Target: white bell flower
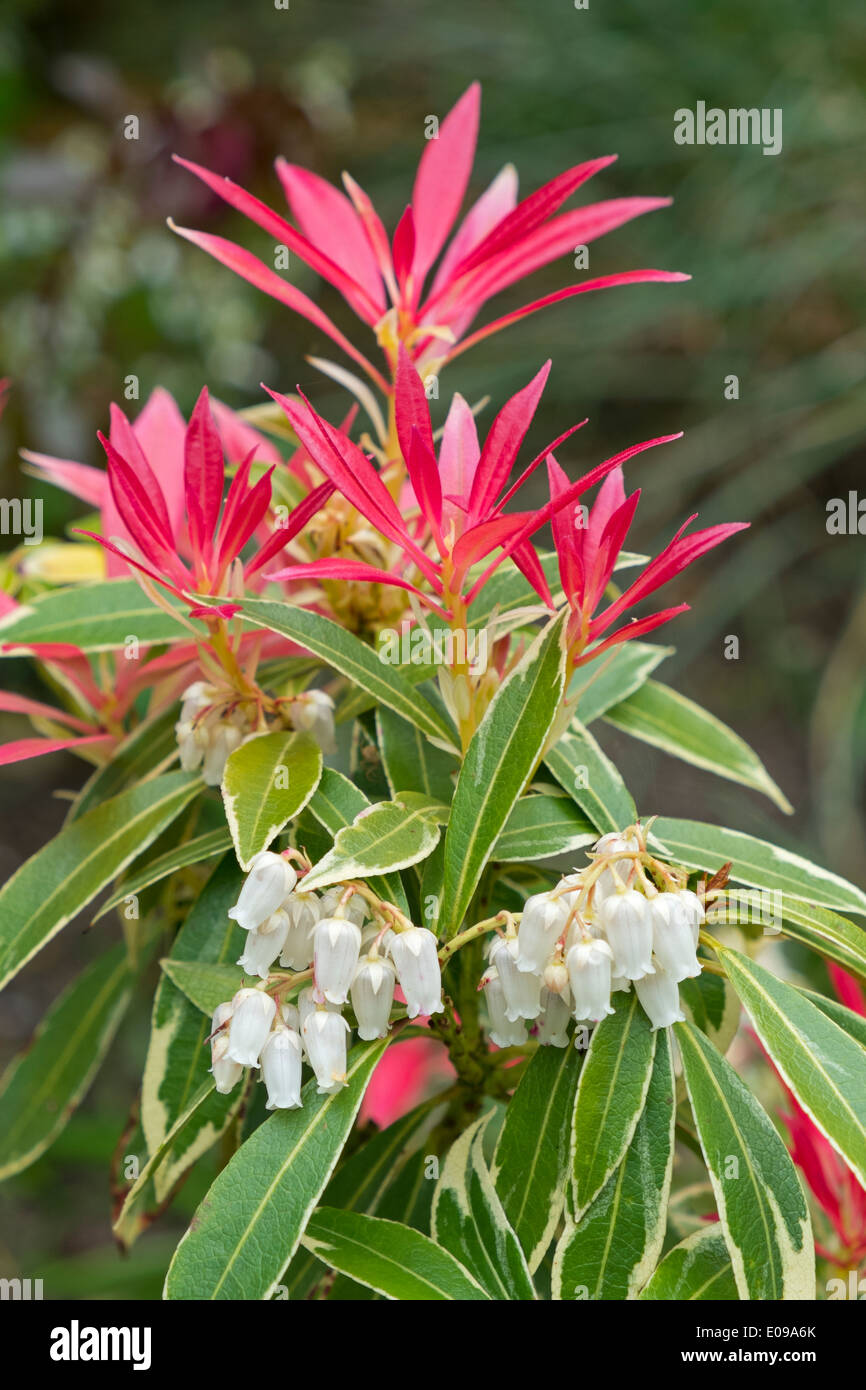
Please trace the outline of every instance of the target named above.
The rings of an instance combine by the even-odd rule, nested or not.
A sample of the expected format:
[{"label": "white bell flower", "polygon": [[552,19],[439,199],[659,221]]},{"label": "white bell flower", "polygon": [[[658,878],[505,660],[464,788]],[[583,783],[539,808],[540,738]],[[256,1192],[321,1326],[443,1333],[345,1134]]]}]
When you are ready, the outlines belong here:
[{"label": "white bell flower", "polygon": [[428,1016],[443,1011],[441,983],[441,969],[438,957],[438,943],[434,934],[426,928],[414,927],[395,933],[390,945],[390,953],[395,965],[398,980],[406,1000],[408,1017],[412,1019],[420,1015]]},{"label": "white bell flower", "polygon": [[678,984],[674,978],[658,966],[655,973],[635,981],[635,988],[640,1002],[652,1025],[653,1030],[671,1025],[676,1022],[685,1021],[685,1016],[680,1007]]},{"label": "white bell flower", "polygon": [[390,1012],[396,983],[394,966],[388,959],[378,956],[364,958],[358,963],[351,985],[351,1000],[358,1024],[358,1035],[364,1042],[387,1036]]},{"label": "white bell flower", "polygon": [[319,690],[309,690],[298,697],[289,704],[289,716],[294,729],[310,733],[325,754],[333,754],[336,750],[334,715],[334,702],[326,692]]},{"label": "white bell flower", "polygon": [[614,974],[634,981],[654,972],[652,961],[653,923],[647,898],[635,890],[627,890],[613,894],[602,902],[598,916],[614,958]]},{"label": "white bell flower", "polygon": [[569,991],[569,980],[568,971],[563,959],[553,958],[545,968],[543,974],[544,987],[550,992],[560,995],[567,995]]},{"label": "white bell flower", "polygon": [[607,941],[590,939],[573,945],[566,958],[569,975],[572,1000],[572,1014],[576,1021],[596,1021],[615,1012],[610,1004],[611,986],[611,971],[613,954]]},{"label": "white bell flower", "polygon": [[317,923],[314,934],[314,975],[316,991],[327,1001],[340,1005],[346,1002],[361,949],[361,932],[358,926],[347,918],[330,917],[322,919]]},{"label": "white bell flower", "polygon": [[283,856],[269,851],[262,851],[252,859],[250,870],[244,882],[237,902],[226,914],[247,931],[258,927],[278,909],[294,888],[297,878],[294,868]]},{"label": "white bell flower", "polygon": [[314,953],[314,931],[319,918],[320,901],[315,894],[297,891],[290,894],[285,900],[283,906],[288,915],[289,925],[280,960],[281,966],[296,971],[306,970],[312,962]]},{"label": "white bell flower", "polygon": [[346,1084],[347,1062],[347,1038],[349,1026],[342,1014],[323,1008],[317,1008],[308,1013],[303,1025],[302,1036],[306,1053],[317,1079],[319,1093],[336,1093]]},{"label": "white bell flower", "polygon": [[258,1067],[260,1052],[271,1029],[276,1011],[274,999],[259,989],[243,988],[236,993],[231,1002],[232,1015],[229,1033],[229,1046],[226,1052],[227,1057],[243,1066]]},{"label": "white bell flower", "polygon": [[246,934],[244,951],[236,963],[249,975],[257,975],[266,981],[270,972],[270,968],[282,951],[289,928],[288,914],[282,909],[278,909],[259,926]]},{"label": "white bell flower", "polygon": [[212,1064],[210,1070],[214,1078],[215,1089],[220,1094],[229,1094],[240,1078],[243,1072],[243,1067],[238,1063],[227,1056],[230,1043],[229,1037],[225,1033],[221,1033],[211,1042],[211,1056]]},{"label": "white bell flower", "polygon": [[557,941],[565,926],[570,910],[563,898],[553,898],[547,893],[539,893],[528,898],[525,903],[518,931],[517,966],[520,971],[540,974],[553,951]]},{"label": "white bell flower", "polygon": [[261,1051],[261,1063],[262,1077],[267,1089],[267,1110],[297,1108],[301,1106],[302,1051],[300,1038],[295,1030],[279,1025],[275,1031],[270,1033]]},{"label": "white bell flower", "polygon": [[656,960],[663,970],[677,981],[701,975],[701,967],[696,954],[695,935],[689,906],[682,902],[679,893],[665,892],[658,895],[649,902],[653,925],[653,948]]},{"label": "white bell flower", "polygon": [[679,902],[692,930],[695,946],[697,948],[701,924],[705,921],[706,914],[704,906],[697,894],[688,889],[678,891],[672,895]]},{"label": "white bell flower", "polygon": [[337,886],[324,891],[319,901],[319,917],[343,916],[348,918],[360,927],[364,924],[367,914],[367,906],[362,894],[354,893],[344,902],[340,902],[345,892],[344,886]]},{"label": "white bell flower", "polygon": [[493,1043],[501,1048],[518,1045],[526,1041],[527,1037],[526,1024],[520,1020],[512,1020],[507,1016],[505,996],[497,970],[492,968],[486,971],[482,979],[482,985],[488,1013],[488,1035]]},{"label": "white bell flower", "polygon": [[512,1022],[520,1018],[530,1020],[537,1018],[541,1008],[541,980],[539,976],[519,969],[517,963],[518,941],[513,938],[509,940],[498,937],[493,940],[489,955],[490,964],[497,970],[505,997],[506,1017]]},{"label": "white bell flower", "polygon": [[[593,892],[593,903],[597,910],[606,898],[617,892],[624,883],[630,864],[628,860],[618,860],[615,866],[604,869],[595,881]],[[615,831],[602,836],[596,844],[594,850],[596,854],[605,854],[609,855],[630,852],[639,853],[640,845],[635,835],[626,837]]]},{"label": "white bell flower", "polygon": [[563,1048],[568,1046],[567,1026],[571,1015],[568,1001],[561,993],[553,992],[545,986],[541,992],[542,1010],[538,1018],[536,1036],[539,1044]]}]

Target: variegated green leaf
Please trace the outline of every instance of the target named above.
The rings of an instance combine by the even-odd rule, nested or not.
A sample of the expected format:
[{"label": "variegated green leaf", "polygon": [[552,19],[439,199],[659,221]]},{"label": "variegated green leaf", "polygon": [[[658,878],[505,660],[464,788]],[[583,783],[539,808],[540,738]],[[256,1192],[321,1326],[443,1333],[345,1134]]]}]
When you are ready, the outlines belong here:
[{"label": "variegated green leaf", "polygon": [[[307,809],[334,839],[342,829],[352,825],[359,814],[372,805],[364,793],[342,774],[326,767]],[[408,906],[401,881],[397,872],[389,875],[372,875],[367,881],[372,890],[385,900],[393,903],[408,913]]]},{"label": "variegated green leaf", "polygon": [[248,1138],[215,1180],[175,1253],[166,1278],[165,1297],[176,1300],[267,1300],[292,1258],[311,1215],[333,1171],[361,1103],[370,1077],[387,1044],[385,1040],[358,1044],[348,1058],[347,1085],[336,1093],[318,1094],[315,1079],[304,1085],[300,1110],[278,1110]]},{"label": "variegated green leaf", "polygon": [[483,1132],[490,1117],[484,1116],[468,1127],[452,1145],[444,1162],[433,1198],[432,1233],[437,1243],[457,1256],[491,1298],[503,1300],[533,1300],[535,1292],[525,1256],[496,1191],[482,1153]]},{"label": "variegated green leaf", "polygon": [[484,1301],[487,1297],[479,1285],[453,1255],[413,1228],[377,1217],[322,1207],[310,1218],[303,1241],[305,1247],[326,1263],[391,1300],[406,1301]]},{"label": "variegated green leaf", "polygon": [[453,756],[430,743],[417,728],[383,705],[376,712],[379,749],[392,796],[408,790],[420,791],[435,800],[450,803],[453,794],[457,763]]},{"label": "variegated green leaf", "polygon": [[660,817],[654,822],[652,833],[668,850],[673,860],[691,869],[713,873],[729,860],[732,864],[730,875],[733,882],[775,891],[791,897],[845,911],[866,914],[866,893],[840,877],[789,851],[744,833],[706,823]]},{"label": "variegated green leaf", "polygon": [[[164,972],[155,996],[142,1091],[142,1123],[149,1154],[156,1154],[208,1075],[210,1066],[209,1048],[205,1044],[211,1030],[211,1021]],[[243,950],[244,934],[227,916],[227,909],[236,902],[244,878],[231,855],[219,864],[201,892],[176,939],[169,959],[206,980],[210,965],[231,966],[237,989],[242,982],[242,972],[234,964]],[[227,1096],[214,1092],[198,1109],[155,1174],[156,1196],[161,1201],[186,1169],[211,1147],[227,1127],[241,1100],[242,1090],[240,1086]]]},{"label": "variegated green leaf", "polygon": [[829,909],[811,904],[779,892],[765,893],[734,889],[715,897],[708,911],[707,922],[711,929],[714,924],[755,924],[781,932],[866,980],[866,929]]},{"label": "variegated green leaf", "polygon": [[639,1295],[640,1300],[657,1301],[737,1301],[739,1296],[730,1257],[722,1230],[717,1223],[695,1231],[667,1253]]},{"label": "variegated green leaf", "polygon": [[533,795],[519,798],[513,807],[492,851],[491,859],[497,862],[525,862],[542,859],[569,852],[592,843],[597,839],[597,831],[575,804],[565,795]]},{"label": "variegated green leaf", "polygon": [[170,1155],[173,1145],[183,1137],[184,1133],[210,1098],[214,1090],[213,1078],[208,1076],[202,1082],[165,1136],[162,1142],[143,1167],[127,1193],[120,1212],[113,1225],[114,1235],[128,1251],[145,1226],[147,1205],[157,1205],[155,1178],[160,1166]]},{"label": "variegated green leaf", "polygon": [[718,954],[728,976],[750,1016],[763,1045],[784,1080],[814,1122],[866,1188],[866,1050],[794,988],[740,953],[728,948],[719,948]]},{"label": "variegated green leaf", "polygon": [[575,718],[566,733],[546,755],[545,763],[559,783],[581,808],[600,834],[624,829],[636,821],[637,815],[634,803],[617,769],[604,753],[590,732]]},{"label": "variegated green leaf", "polygon": [[332,850],[316,864],[304,881],[305,892],[352,879],[385,874],[416,863],[428,856],[437,845],[440,833],[426,806],[410,809],[400,801],[380,802],[361,812],[353,824],[337,832]]},{"label": "variegated green leaf", "polygon": [[321,615],[289,604],[259,599],[246,599],[243,604],[244,615],[253,624],[279,633],[298,643],[363,689],[376,700],[413,724],[429,737],[446,747],[455,748],[455,733],[440,714],[395,668],[381,661],[375,651],[350,632]]},{"label": "variegated green leaf", "polygon": [[47,942],[153,841],[179,814],[201,789],[200,780],[185,773],[172,773],[145,782],[99,805],[64,828],[11,876],[0,890],[0,987],[4,986]]},{"label": "variegated green leaf", "polygon": [[116,795],[128,785],[144,780],[158,769],[164,770],[178,754],[175,727],[179,707],[175,704],[144,720],[113,749],[111,758],[95,770],[70,806],[67,823],[78,819],[89,810],[107,799]]},{"label": "variegated green leaf", "polygon": [[[189,632],[167,612],[151,603],[135,579],[116,579],[50,591],[13,610],[0,621],[0,653],[14,656],[14,651],[4,650],[5,643],[18,649],[42,643],[72,644],[89,653],[120,649],[133,636],[142,647],[189,638]],[[186,607],[177,601],[178,610],[183,611]],[[198,631],[205,632],[203,623]]]},{"label": "variegated green leaf", "polygon": [[222,793],[226,816],[240,866],[248,871],[255,856],[270,845],[276,836],[307,804],[322,775],[322,750],[310,734],[282,730],[271,732],[249,740],[231,753],[227,761],[222,786]]},{"label": "variegated green leaf", "polygon": [[542,1045],[531,1059],[509,1104],[495,1150],[491,1174],[506,1215],[526,1255],[529,1268],[534,1274],[546,1253],[560,1219],[569,1172],[569,1156],[575,1093],[580,1069],[581,1054],[571,1046],[562,1049]]},{"label": "variegated green leaf", "polygon": [[122,882],[103,904],[93,918],[94,923],[112,910],[149,887],[169,876],[179,869],[205,862],[223,853],[231,844],[231,835],[226,827],[208,831],[191,839],[155,858],[143,868]]},{"label": "variegated green leaf", "polygon": [[634,1135],[645,1101],[651,1078],[657,1038],[632,989],[627,994],[619,992],[612,996],[615,1013],[604,1018],[595,1027],[578,1082],[573,1118],[572,1141],[573,1206],[575,1218],[579,1217],[599,1193],[621,1161]]},{"label": "variegated green leaf", "polygon": [[29,1046],[11,1061],[0,1081],[0,1181],[25,1169],[50,1147],[86,1094],[127,1009],[135,976],[125,946],[121,944],[93,961],[49,1008]]},{"label": "variegated green leaf", "polygon": [[687,1089],[741,1300],[815,1300],[815,1261],[810,1216],[798,1175],[778,1132],[757,1100],[707,1038],[689,1023],[675,1024]]},{"label": "variegated green leaf", "polygon": [[675,1083],[671,1045],[666,1030],[659,1030],[647,1099],[622,1161],[577,1221],[568,1212],[564,1231],[557,1246],[553,1264],[553,1297],[558,1299],[620,1300],[633,1299],[655,1266],[663,1244],[674,1155]]},{"label": "variegated green leaf", "polygon": [[458,779],[446,838],[445,869],[439,925],[440,935],[451,936],[458,930],[483,872],[512,808],[525,787],[539,759],[562,696],[564,681],[564,654],[561,640],[562,618],[552,621],[531,646],[521,661],[499,687],[469,745]]},{"label": "variegated green leaf", "polygon": [[614,648],[612,654],[600,660],[577,668],[569,684],[569,700],[577,698],[577,715],[584,727],[599,718],[612,706],[624,700],[638,689],[657,667],[675,649],[631,640]]}]

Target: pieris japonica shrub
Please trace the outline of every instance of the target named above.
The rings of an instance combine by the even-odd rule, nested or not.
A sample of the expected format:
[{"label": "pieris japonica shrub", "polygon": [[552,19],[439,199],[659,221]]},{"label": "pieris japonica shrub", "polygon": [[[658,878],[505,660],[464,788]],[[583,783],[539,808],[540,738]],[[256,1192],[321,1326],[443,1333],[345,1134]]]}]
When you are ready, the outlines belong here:
[{"label": "pieris japonica shrub", "polygon": [[[863,978],[866,893],[806,859],[739,831],[638,807],[597,737],[603,722],[789,807],[756,754],[711,714],[651,677],[668,650],[645,639],[688,606],[654,607],[654,594],[741,526],[680,527],[655,557],[630,549],[643,453],[678,437],[645,439],[600,462],[569,426],[531,458],[523,447],[552,364],[528,364],[526,386],[484,410],[455,393],[462,353],[551,302],[635,281],[682,281],[681,273],[639,269],[573,284],[476,327],[489,299],[533,271],[668,200],[635,196],[561,209],[607,159],[580,164],[520,200],[511,165],[460,216],[471,177],[480,95],[471,87],[425,148],[407,209],[390,237],[365,192],[347,175],[344,192],[281,160],[276,167],[292,220],[215,174],[180,162],[339,291],[362,324],[356,344],[313,301],[243,247],[204,232],[175,230],[329,336],[348,362],[315,361],[348,395],[338,422],[278,381],[266,402],[238,415],[203,392],[188,420],[159,387],[132,421],[112,405],[103,467],[29,454],[30,469],[85,501],[94,515],[66,552],[78,582],[52,586],[34,551],[3,601],[2,652],[31,656],[46,684],[45,702],[5,693],[0,708],[29,715],[36,733],[2,748],[4,763],[70,749],[91,768],[58,833],[0,890],[0,980],[4,986],[72,919],[119,917],[123,940],[93,961],[54,1004],[0,1093],[0,1171],[17,1173],[50,1145],[111,1049],[132,993],[155,984],[150,1037],[127,1150],[141,1156],[133,1177],[114,1176],[116,1237],[126,1248],[159,1217],[194,1166],[217,1148],[222,1166],[166,1273],[168,1299],[339,1297],[345,1278],[394,1299],[554,1299],[815,1298],[813,1206],[776,1124],[724,1054],[750,1036],[768,1081],[776,1070],[795,1108],[788,1122],[822,1211],[839,1215],[814,1174],[861,1193],[866,1152],[866,1032],[858,1011],[777,974],[773,941],[783,935]],[[384,1087],[393,1121],[377,1129],[362,1109],[368,1086]],[[444,1062],[407,1082],[419,1039],[437,1046]],[[546,476],[547,501],[526,490]]]}]

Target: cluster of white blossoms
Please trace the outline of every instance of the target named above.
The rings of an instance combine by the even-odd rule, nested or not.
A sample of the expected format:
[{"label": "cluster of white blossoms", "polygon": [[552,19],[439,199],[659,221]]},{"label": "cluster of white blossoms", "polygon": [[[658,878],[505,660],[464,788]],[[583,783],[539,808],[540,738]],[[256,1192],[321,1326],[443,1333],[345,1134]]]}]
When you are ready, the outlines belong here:
[{"label": "cluster of white blossoms", "polygon": [[277,714],[268,719],[254,701],[239,701],[236,694],[226,695],[204,681],[196,681],[183,692],[180,717],[175,726],[182,770],[191,772],[201,767],[204,782],[209,786],[217,786],[221,783],[229,755],[249,739],[279,728],[289,728],[310,733],[325,753],[335,752],[333,701],[325,691],[311,690],[279,703]]},{"label": "cluster of white blossoms", "polygon": [[489,967],[482,978],[489,1019],[489,1036],[500,1048],[525,1043],[529,1022],[539,1043],[566,1047],[568,1019],[591,1024],[612,1013],[611,993],[633,988],[654,1029],[684,1020],[679,998],[679,982],[702,972],[697,953],[700,924],[706,915],[699,897],[685,887],[686,877],[648,855],[640,828],[628,832],[606,834],[598,842],[588,868],[562,878],[553,889],[527,898],[518,926],[509,919],[507,931],[493,938],[488,951]]},{"label": "cluster of white blossoms", "polygon": [[[245,949],[238,962],[246,974],[260,976],[261,986],[240,989],[230,1002],[220,1004],[214,1014],[211,1037],[212,1069],[217,1090],[225,1094],[235,1086],[245,1067],[259,1067],[268,1092],[267,1108],[294,1108],[301,1104],[302,1061],[306,1058],[315,1075],[319,1093],[334,1093],[346,1084],[347,1054],[351,1030],[342,1010],[350,1001],[360,1039],[369,1041],[387,1036],[396,983],[402,989],[409,1019],[442,1011],[441,972],[436,938],[429,930],[413,926],[395,912],[390,922],[368,921],[369,910],[363,894],[350,885],[339,885],[319,894],[299,888],[296,870],[285,856],[264,850],[254,859],[238,900],[228,913],[247,934]],[[281,984],[292,985],[294,976],[277,976],[270,992],[271,970],[277,960],[281,968],[313,977],[294,1003],[278,1002]]]}]

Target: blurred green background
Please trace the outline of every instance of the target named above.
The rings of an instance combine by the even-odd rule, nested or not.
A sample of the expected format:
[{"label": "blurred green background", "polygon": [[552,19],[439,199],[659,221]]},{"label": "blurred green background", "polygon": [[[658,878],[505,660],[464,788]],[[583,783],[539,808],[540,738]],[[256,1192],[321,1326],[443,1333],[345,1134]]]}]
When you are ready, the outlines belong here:
[{"label": "blurred green background", "polygon": [[[339,413],[338,394],[304,359],[330,347],[318,333],[168,232],[164,218],[231,236],[260,253],[265,239],[169,162],[173,150],[214,168],[280,206],[272,160],[278,153],[334,179],[350,168],[393,227],[408,198],[427,114],[442,116],[474,77],[483,81],[482,124],[473,195],[508,161],[517,164],[524,194],[576,161],[616,151],[620,161],[594,180],[585,198],[670,193],[676,202],[591,246],[590,274],[648,265],[691,272],[689,284],[618,289],[557,306],[471,351],[443,380],[443,388],[499,403],[551,355],[554,367],[532,438],[538,445],[587,413],[591,420],[561,461],[588,464],[650,434],[685,429],[685,440],[636,460],[627,477],[644,490],[631,545],[656,549],[694,508],[704,523],[749,519],[753,528],[675,583],[669,602],[689,599],[694,609],[663,634],[678,650],[659,674],[709,706],[751,740],[797,808],[789,820],[755,796],[605,732],[643,810],[718,820],[789,844],[864,882],[863,770],[866,761],[864,537],[828,535],[826,503],[862,486],[866,343],[863,270],[866,12],[857,0],[821,7],[807,0],[623,0],[576,10],[571,0],[389,0],[232,4],[222,0],[124,6],[101,1],[7,0],[0,42],[0,374],[13,378],[10,402],[0,427],[3,496],[36,486],[17,472],[19,446],[100,462],[96,434],[129,374],[139,376],[142,399],[160,382],[189,410],[202,384],[237,407],[260,401],[259,381],[287,390],[300,381],[326,413]],[[208,1177],[189,1183],[174,1214],[123,1263],[111,1248],[105,1161],[124,1127],[147,1039],[147,1000],[142,998],[83,1110],[43,1161],[0,1191],[0,1274],[42,1274],[51,1296],[158,1296],[168,1252]],[[53,758],[3,769],[0,869],[4,876],[61,823],[54,788],[81,782],[81,764]],[[50,999],[112,930],[104,922],[90,935],[69,928],[5,996],[0,1043],[4,1059],[27,1037]],[[783,152],[770,158],[757,147],[676,146],[673,112],[696,104],[782,108]],[[573,280],[570,258],[497,300],[490,317]],[[293,260],[293,274],[343,328],[356,329],[340,298]],[[59,536],[82,510],[54,489],[43,488],[47,532]],[[123,139],[124,116],[140,118],[140,140]],[[724,637],[740,637],[740,660],[724,660]],[[724,399],[724,379],[739,377],[739,400]],[[3,717],[2,736],[20,736],[22,722]],[[26,689],[27,671],[10,662],[9,677]]]}]

